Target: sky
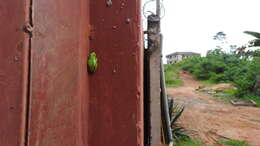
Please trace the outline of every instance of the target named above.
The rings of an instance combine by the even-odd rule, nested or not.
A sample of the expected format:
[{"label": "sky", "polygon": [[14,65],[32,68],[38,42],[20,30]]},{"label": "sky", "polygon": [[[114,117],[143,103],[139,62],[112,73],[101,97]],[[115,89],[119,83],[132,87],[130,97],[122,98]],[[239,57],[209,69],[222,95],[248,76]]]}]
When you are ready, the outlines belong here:
[{"label": "sky", "polygon": [[[162,19],[161,29],[164,37],[163,44],[163,56],[178,51],[190,51],[200,53],[203,55],[205,55],[207,51],[214,48],[218,43],[212,38],[217,32],[222,31],[227,35],[227,40],[230,45],[235,45],[240,46],[245,44],[254,38],[243,33],[245,30],[260,32],[260,20],[259,18],[260,0],[163,0],[163,4],[165,8],[165,15]],[[150,3],[147,7],[154,4]],[[149,0],[143,0],[144,2]],[[149,9],[153,9],[152,7]]]}]

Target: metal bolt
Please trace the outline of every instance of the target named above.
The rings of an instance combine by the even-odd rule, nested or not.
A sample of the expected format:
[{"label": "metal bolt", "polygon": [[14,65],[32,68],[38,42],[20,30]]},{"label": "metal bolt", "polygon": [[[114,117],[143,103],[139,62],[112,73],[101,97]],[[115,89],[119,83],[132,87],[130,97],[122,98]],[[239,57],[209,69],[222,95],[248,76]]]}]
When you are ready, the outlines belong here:
[{"label": "metal bolt", "polygon": [[25,24],[23,27],[24,31],[27,33],[32,33],[33,29],[33,27],[29,24]]},{"label": "metal bolt", "polygon": [[112,0],[108,0],[106,3],[107,7],[112,7],[113,3],[112,4]]},{"label": "metal bolt", "polygon": [[14,56],[14,60],[17,61],[19,60],[18,56]]},{"label": "metal bolt", "polygon": [[125,5],[125,3],[122,3],[120,8],[123,9]]},{"label": "metal bolt", "polygon": [[129,18],[126,19],[126,24],[129,24],[131,21],[131,19]]},{"label": "metal bolt", "polygon": [[116,29],[117,29],[117,26],[114,26],[111,28]]}]

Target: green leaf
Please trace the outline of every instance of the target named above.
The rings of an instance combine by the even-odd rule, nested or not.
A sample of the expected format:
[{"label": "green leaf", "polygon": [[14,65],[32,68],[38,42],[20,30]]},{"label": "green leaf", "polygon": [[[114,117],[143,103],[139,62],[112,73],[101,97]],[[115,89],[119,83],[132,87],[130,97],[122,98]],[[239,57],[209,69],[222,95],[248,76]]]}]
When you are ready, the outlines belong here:
[{"label": "green leaf", "polygon": [[173,125],[182,114],[184,110],[184,106],[179,113],[171,120],[171,122]]},{"label": "green leaf", "polygon": [[256,39],[252,41],[252,46],[255,47],[260,47],[260,39]]},{"label": "green leaf", "polygon": [[260,33],[251,31],[245,31],[243,32],[249,35],[253,36],[260,39]]}]

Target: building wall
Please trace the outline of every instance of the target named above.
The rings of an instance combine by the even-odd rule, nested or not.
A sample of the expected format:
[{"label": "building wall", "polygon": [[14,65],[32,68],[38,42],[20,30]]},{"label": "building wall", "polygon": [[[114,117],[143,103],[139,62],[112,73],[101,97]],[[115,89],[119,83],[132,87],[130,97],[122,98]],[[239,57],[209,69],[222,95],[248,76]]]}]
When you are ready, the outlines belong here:
[{"label": "building wall", "polygon": [[201,56],[199,55],[195,55],[191,54],[187,55],[178,54],[176,55],[167,56],[167,64],[176,63],[182,61],[182,60],[191,56]]},{"label": "building wall", "polygon": [[168,64],[175,63],[181,61],[183,56],[181,55],[170,55],[172,56],[168,56],[167,61]]}]

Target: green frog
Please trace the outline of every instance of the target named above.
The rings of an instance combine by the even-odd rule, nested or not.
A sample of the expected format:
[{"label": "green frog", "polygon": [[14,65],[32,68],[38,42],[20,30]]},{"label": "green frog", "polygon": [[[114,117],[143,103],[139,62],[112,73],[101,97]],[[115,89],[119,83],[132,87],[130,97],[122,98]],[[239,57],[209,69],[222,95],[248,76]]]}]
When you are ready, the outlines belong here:
[{"label": "green frog", "polygon": [[93,52],[89,54],[88,61],[87,62],[88,66],[88,70],[91,74],[92,73],[96,72],[98,65],[98,61],[97,56],[95,52]]}]

